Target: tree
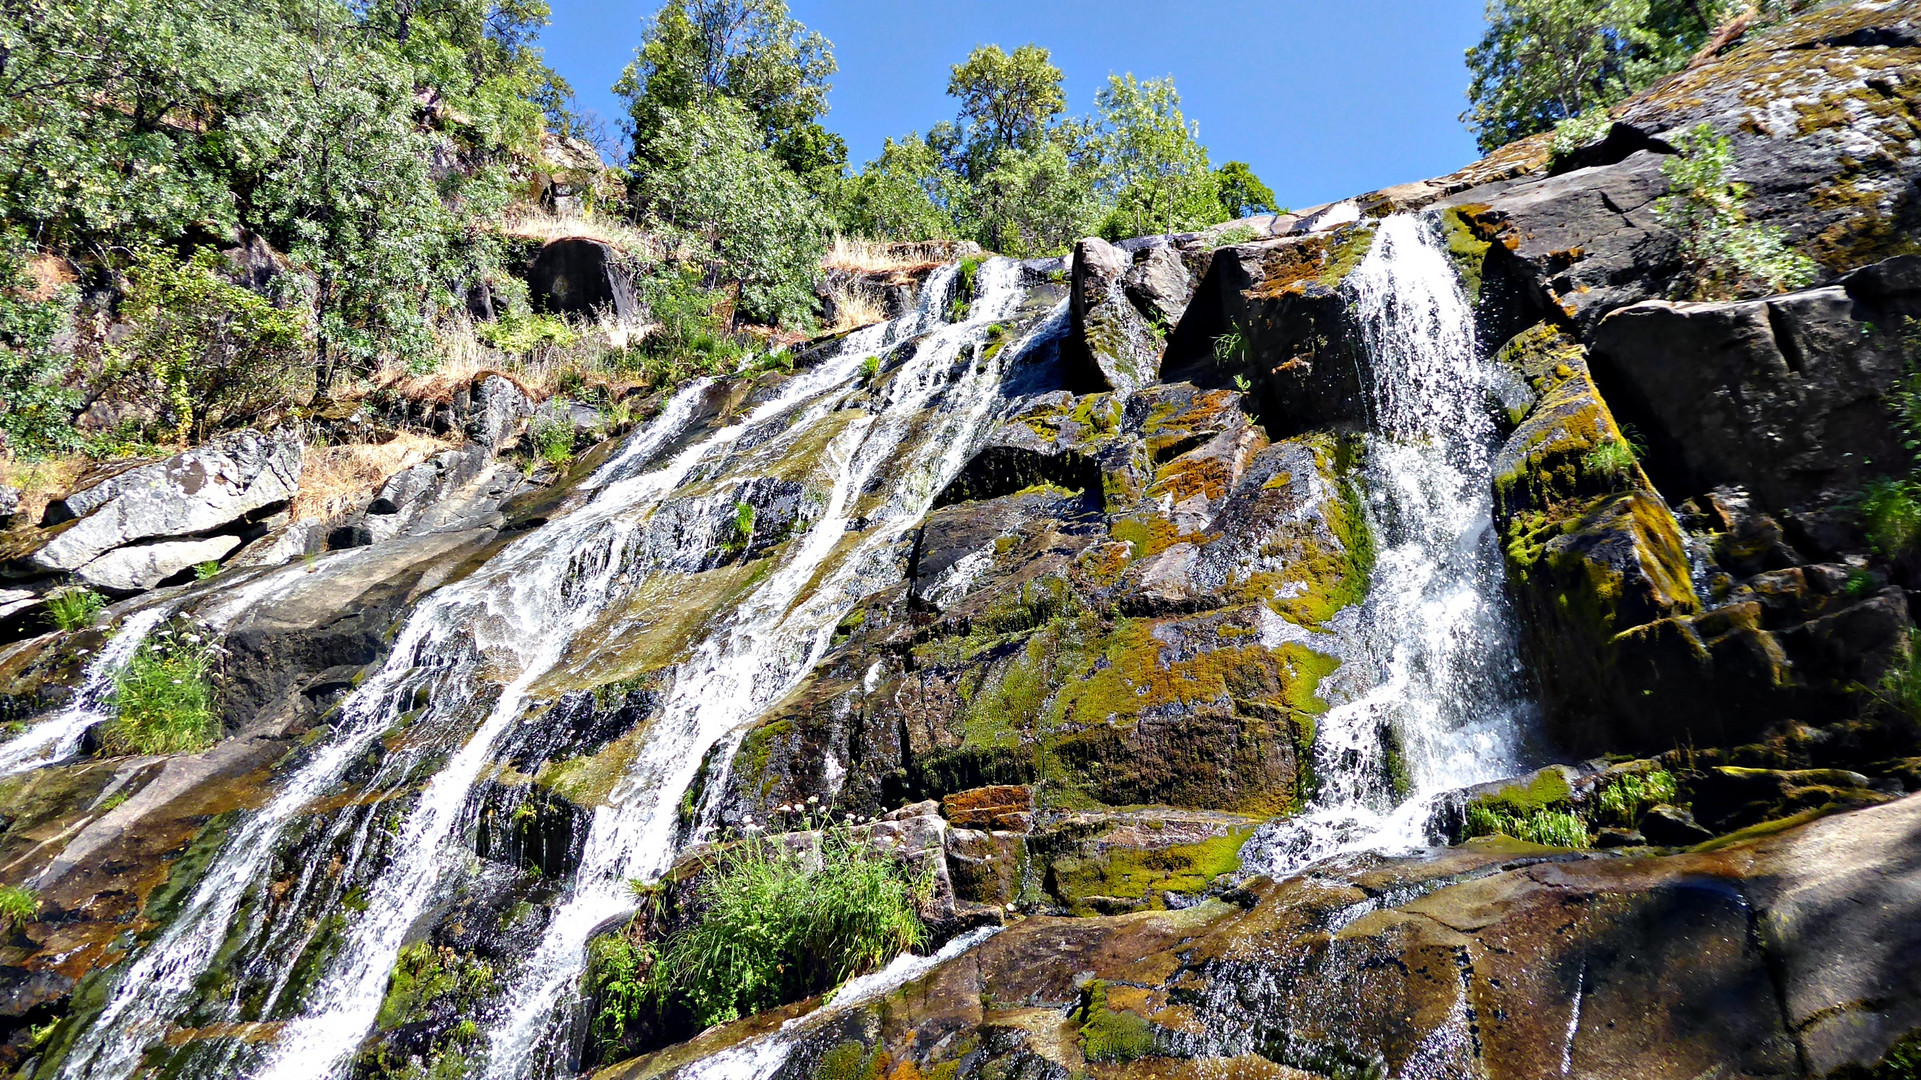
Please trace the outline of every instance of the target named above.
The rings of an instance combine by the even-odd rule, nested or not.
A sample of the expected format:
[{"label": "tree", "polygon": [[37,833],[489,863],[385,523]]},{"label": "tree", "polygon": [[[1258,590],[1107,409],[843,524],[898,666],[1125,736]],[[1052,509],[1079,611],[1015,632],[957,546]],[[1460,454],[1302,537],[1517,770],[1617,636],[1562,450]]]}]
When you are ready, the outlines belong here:
[{"label": "tree", "polygon": [[655,145],[664,115],[698,105],[711,106],[717,97],[733,97],[747,109],[759,131],[760,145],[774,149],[778,159],[799,174],[812,175],[827,167],[836,171],[845,164],[845,145],[818,125],[818,118],[826,112],[827,80],[837,69],[830,42],[791,17],[783,0],[669,0],[649,21],[642,43],[613,89],[627,100],[637,158],[645,164],[642,147]]},{"label": "tree", "polygon": [[1062,70],[1051,64],[1049,51],[1030,43],[1008,54],[995,44],[976,47],[964,63],[954,66],[946,93],[960,100],[959,122],[949,139],[949,146],[964,151],[966,163],[962,170],[973,179],[994,168],[999,154],[1016,149],[1033,149],[1045,134],[1049,124],[1066,109]]},{"label": "tree", "polygon": [[970,191],[963,178],[943,168],[939,153],[915,132],[900,139],[886,139],[881,155],[836,188],[834,215],[842,233],[873,239],[944,239],[955,235],[954,221],[949,208],[967,201]]},{"label": "tree", "polygon": [[1272,214],[1281,209],[1272,190],[1259,179],[1246,162],[1230,161],[1221,166],[1215,173],[1217,195],[1224,213],[1229,220],[1260,214]]},{"label": "tree", "polygon": [[1140,81],[1131,74],[1110,77],[1108,85],[1095,96],[1100,122],[1096,140],[1104,166],[1102,185],[1122,219],[1137,236],[1157,226],[1165,232],[1201,227],[1222,220],[1223,206],[1205,148],[1198,140],[1198,125],[1188,123],[1180,109],[1180,99],[1171,78]]},{"label": "tree", "polygon": [[763,143],[755,118],[744,104],[729,96],[716,96],[710,103],[663,111],[650,140],[636,145],[636,156],[654,164],[636,177],[632,193],[645,220],[662,231],[686,239],[717,276],[739,287],[737,314],[786,326],[806,325],[816,304],[812,291],[824,247],[825,221],[817,201]]},{"label": "tree", "polygon": [[1738,0],[1488,0],[1488,28],[1481,42],[1466,52],[1472,79],[1468,93],[1472,105],[1462,118],[1476,133],[1480,149],[1488,152],[1513,140],[1554,128],[1558,122],[1611,105],[1681,66]]},{"label": "tree", "polygon": [[1018,259],[1060,253],[1094,229],[1101,207],[1091,172],[1073,167],[1063,140],[1051,140],[1034,149],[1007,151],[998,157],[996,167],[981,179],[974,192],[973,209],[981,242],[991,249]]}]

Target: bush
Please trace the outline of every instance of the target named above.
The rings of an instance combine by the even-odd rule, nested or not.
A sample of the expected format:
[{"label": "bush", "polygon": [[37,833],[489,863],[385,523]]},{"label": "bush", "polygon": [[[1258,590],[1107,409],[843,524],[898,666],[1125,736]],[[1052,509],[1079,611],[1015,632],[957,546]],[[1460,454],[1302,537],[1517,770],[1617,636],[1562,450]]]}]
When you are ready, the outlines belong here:
[{"label": "bush", "polygon": [[1666,159],[1661,167],[1669,183],[1669,192],[1656,201],[1656,220],[1680,234],[1681,250],[1692,295],[1703,299],[1736,295],[1757,285],[1778,293],[1812,282],[1818,271],[1813,261],[1789,248],[1782,230],[1748,223],[1745,216],[1746,186],[1729,180],[1726,174],[1733,161],[1732,143],[1703,122],[1675,140],[1678,153]]},{"label": "bush", "polygon": [[36,916],[41,904],[36,892],[30,888],[10,885],[0,887],[0,924],[16,928],[30,921]]},{"label": "bush", "polygon": [[1605,136],[1612,127],[1612,120],[1606,108],[1595,107],[1579,115],[1562,119],[1555,125],[1550,154],[1557,161],[1564,159],[1583,147]]},{"label": "bush", "polygon": [[49,616],[60,630],[69,631],[91,626],[105,607],[105,599],[98,593],[84,586],[74,585],[62,588],[48,595],[46,605]]},{"label": "bush", "polygon": [[1895,558],[1912,549],[1921,537],[1921,485],[1912,480],[1897,480],[1885,477],[1869,483],[1864,491],[1859,505],[1858,518],[1872,548],[1886,558]]},{"label": "bush", "polygon": [[105,726],[102,748],[109,754],[168,754],[198,752],[214,744],[222,734],[212,682],[214,648],[193,630],[166,628],[155,632],[137,651],[125,669],[115,677],[116,718]]},{"label": "bush", "polygon": [[492,347],[511,354],[526,355],[544,346],[565,348],[578,344],[582,333],[561,316],[508,310],[493,321],[481,323],[475,327],[475,334]]},{"label": "bush", "polygon": [[693,905],[701,914],[693,925],[668,941],[652,977],[655,994],[683,999],[703,1026],[729,1021],[827,990],[853,977],[877,970],[900,952],[922,946],[927,933],[916,911],[917,886],[892,857],[866,848],[843,833],[831,830],[823,833],[818,864],[780,844],[755,837],[744,842],[694,888]]},{"label": "bush", "polygon": [[536,454],[541,460],[554,465],[563,465],[573,459],[574,431],[572,424],[562,420],[540,419],[533,424],[530,433]]},{"label": "bush", "polygon": [[136,256],[121,314],[133,331],[112,350],[111,367],[116,374],[140,373],[152,379],[168,412],[174,438],[181,442],[203,439],[216,426],[251,423],[270,410],[285,406],[299,381],[308,376],[308,325],[304,313],[277,308],[263,296],[226,280],[224,259],[215,252],[202,252],[184,264],[163,253],[148,250]]},{"label": "bush", "polygon": [[35,301],[29,295],[35,283],[26,266],[30,249],[23,236],[11,231],[0,234],[0,441],[24,457],[72,450],[79,442],[71,422],[81,396],[65,386],[69,368],[68,358],[54,347],[55,340],[69,316],[70,292],[52,300]]}]

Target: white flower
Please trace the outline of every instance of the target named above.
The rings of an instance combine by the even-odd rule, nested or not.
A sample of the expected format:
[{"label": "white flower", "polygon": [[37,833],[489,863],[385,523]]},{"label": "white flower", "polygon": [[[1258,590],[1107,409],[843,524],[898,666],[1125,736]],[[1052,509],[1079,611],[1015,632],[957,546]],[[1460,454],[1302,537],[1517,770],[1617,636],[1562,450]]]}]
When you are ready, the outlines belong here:
[{"label": "white flower", "polygon": [[816,805],[819,801],[819,797],[816,795],[808,797],[807,802],[810,805]]}]

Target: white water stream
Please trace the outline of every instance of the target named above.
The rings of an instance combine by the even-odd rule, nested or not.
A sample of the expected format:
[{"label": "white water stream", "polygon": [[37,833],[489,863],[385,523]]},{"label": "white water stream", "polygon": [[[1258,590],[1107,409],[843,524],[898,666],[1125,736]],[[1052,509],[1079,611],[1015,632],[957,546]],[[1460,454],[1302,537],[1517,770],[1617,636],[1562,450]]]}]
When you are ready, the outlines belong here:
[{"label": "white water stream", "polygon": [[113,716],[111,703],[118,674],[125,668],[150,632],[172,613],[173,604],[161,603],[127,615],[85,669],[80,686],[69,703],[0,747],[0,779],[39,767],[67,760],[79,751],[85,731]]},{"label": "white water stream", "polygon": [[[1366,600],[1335,619],[1332,647],[1344,663],[1321,687],[1334,706],[1319,722],[1314,753],[1320,791],[1304,813],[1263,826],[1243,854],[1247,870],[1281,876],[1335,854],[1412,852],[1430,846],[1429,824],[1435,797],[1446,791],[1516,773],[1528,704],[1516,681],[1518,665],[1502,591],[1502,568],[1491,525],[1490,463],[1498,435],[1486,410],[1488,370],[1477,346],[1472,313],[1451,260],[1431,220],[1399,214],[1382,221],[1369,254],[1345,284],[1371,369],[1370,418],[1361,483],[1379,551]],[[1407,787],[1397,793],[1388,781],[1390,746],[1397,743]]]}]

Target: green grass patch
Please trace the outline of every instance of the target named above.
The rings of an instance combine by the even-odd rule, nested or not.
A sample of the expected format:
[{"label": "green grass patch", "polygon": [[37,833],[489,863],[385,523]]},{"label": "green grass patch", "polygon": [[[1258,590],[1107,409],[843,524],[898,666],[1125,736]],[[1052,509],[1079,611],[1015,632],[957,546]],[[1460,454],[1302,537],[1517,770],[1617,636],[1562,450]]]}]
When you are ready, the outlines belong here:
[{"label": "green grass patch", "polygon": [[214,648],[199,634],[186,629],[163,628],[144,641],[125,669],[115,677],[115,704],[118,716],[103,727],[103,749],[109,754],[168,754],[197,752],[214,744],[222,734],[212,682]]},{"label": "green grass patch", "polygon": [[1914,547],[1921,534],[1921,482],[1883,478],[1869,483],[1864,490],[1858,508],[1858,520],[1870,543],[1876,552],[1888,558],[1895,558]]},{"label": "green grass patch", "polygon": [[571,423],[559,420],[543,419],[535,422],[530,431],[530,435],[536,456],[549,464],[562,465],[573,459],[574,431]]},{"label": "green grass patch", "polygon": [[16,928],[32,920],[38,913],[41,903],[36,892],[25,886],[0,886],[0,923],[10,928]]},{"label": "green grass patch", "polygon": [[648,979],[652,994],[685,1002],[703,1026],[730,1021],[831,989],[849,979],[877,970],[903,951],[922,946],[928,937],[915,903],[928,886],[911,878],[896,860],[854,841],[842,831],[823,832],[817,861],[776,842],[754,836],[735,847],[693,888],[692,909],[702,913],[693,925],[668,939]]},{"label": "green grass patch", "polygon": [[74,585],[61,588],[48,595],[45,603],[48,614],[60,631],[68,631],[84,628],[92,625],[106,606],[104,596],[84,586]]},{"label": "green grass patch", "polygon": [[1646,810],[1656,805],[1675,802],[1678,792],[1674,777],[1664,769],[1645,773],[1628,773],[1617,777],[1607,783],[1596,793],[1590,813],[1594,824],[1632,828]]},{"label": "green grass patch", "polygon": [[1579,848],[1588,846],[1589,838],[1585,824],[1574,813],[1564,810],[1540,808],[1522,813],[1514,813],[1502,808],[1482,803],[1469,804],[1466,813],[1466,833],[1470,837],[1500,834],[1524,841],[1550,847]]}]

